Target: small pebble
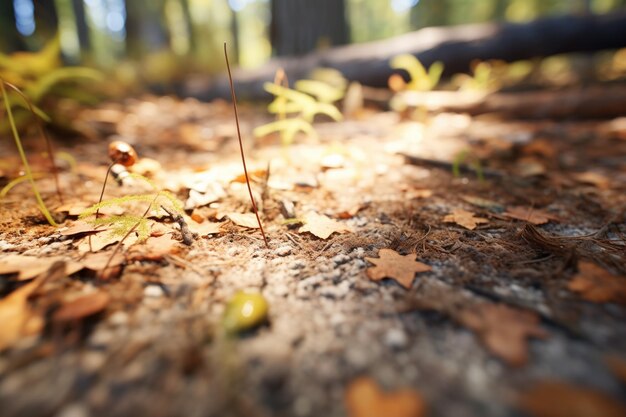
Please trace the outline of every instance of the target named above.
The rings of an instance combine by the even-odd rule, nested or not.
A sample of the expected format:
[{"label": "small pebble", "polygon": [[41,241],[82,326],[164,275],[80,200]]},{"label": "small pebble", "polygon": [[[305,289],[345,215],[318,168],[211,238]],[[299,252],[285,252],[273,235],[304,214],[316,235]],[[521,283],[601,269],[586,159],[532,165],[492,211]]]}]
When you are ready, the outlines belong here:
[{"label": "small pebble", "polygon": [[341,265],[346,263],[350,261],[351,260],[350,256],[349,256],[345,254],[338,254],[332,258],[332,260],[335,264],[336,265]]},{"label": "small pebble", "polygon": [[290,246],[286,245],[284,245],[274,250],[274,254],[282,257],[290,255],[292,253],[292,249]]},{"label": "small pebble", "polygon": [[384,337],[384,341],[387,346],[396,349],[400,349],[406,347],[408,343],[408,339],[405,332],[400,329],[389,329],[386,333]]},{"label": "small pebble", "polygon": [[151,297],[155,298],[162,297],[164,294],[163,290],[160,286],[156,285],[149,285],[144,288],[144,296],[147,297]]}]

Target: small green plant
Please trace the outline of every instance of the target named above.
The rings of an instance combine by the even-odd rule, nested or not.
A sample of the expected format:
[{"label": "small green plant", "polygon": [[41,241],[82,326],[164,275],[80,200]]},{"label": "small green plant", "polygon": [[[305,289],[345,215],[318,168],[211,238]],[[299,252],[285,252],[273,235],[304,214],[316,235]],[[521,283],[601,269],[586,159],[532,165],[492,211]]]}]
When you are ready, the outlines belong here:
[{"label": "small green plant", "polygon": [[[52,106],[45,107],[45,99],[50,96],[74,98],[85,97],[85,87],[71,88],[74,83],[80,81],[92,81],[100,82],[104,80],[104,76],[97,70],[84,67],[61,67],[59,37],[56,36],[38,52],[18,52],[10,55],[0,54],[0,77],[20,89],[30,100],[30,106],[37,115],[46,122],[54,122],[55,118],[39,106],[54,111]],[[21,101],[16,99],[17,92],[12,91],[9,95],[10,100],[2,99],[14,108],[14,122],[19,130],[27,126],[30,119],[29,108]],[[6,131],[11,128],[6,124],[0,124],[0,131]]]},{"label": "small green plant", "polygon": [[25,174],[21,177],[12,181],[0,191],[0,198],[4,197],[11,188],[21,182],[26,181],[30,182],[39,209],[50,225],[57,226],[57,225],[41,196],[35,181],[35,177],[33,173],[25,153],[19,133],[19,130],[14,117],[11,98],[7,92],[8,87],[20,98],[24,100],[28,109],[30,110],[37,121],[41,136],[44,138],[48,147],[48,154],[51,160],[53,170],[57,187],[57,193],[62,201],[62,196],[60,191],[56,169],[54,162],[51,144],[42,127],[32,105],[26,96],[21,92],[19,88],[1,78],[0,79],[0,88],[9,126],[17,148],[21,160],[24,167]]},{"label": "small green plant", "polygon": [[[459,178],[461,175],[462,167],[464,167],[463,171],[467,171],[470,170],[475,172],[477,177],[480,182],[484,182],[485,178],[481,163],[479,159],[473,155],[468,149],[458,152],[454,158],[452,166],[452,173],[455,178]],[[467,162],[465,161],[469,162],[469,169],[463,165]]]},{"label": "small green plant", "polygon": [[394,91],[408,90],[413,91],[431,91],[435,89],[439,83],[444,70],[444,64],[440,61],[435,61],[427,70],[424,66],[414,55],[408,54],[401,54],[391,59],[390,66],[394,69],[405,70],[408,74],[410,79],[407,84],[399,74],[395,74],[390,77],[390,85]]},{"label": "small green plant", "polygon": [[317,136],[312,124],[316,115],[321,114],[325,115],[336,121],[342,120],[343,116],[334,103],[342,98],[345,90],[320,80],[300,80],[295,83],[295,89],[282,85],[282,77],[277,77],[274,83],[268,82],[264,84],[264,89],[276,98],[268,105],[268,111],[277,116],[277,120],[258,127],[254,131],[254,135],[259,138],[275,132],[279,132],[282,144],[286,146],[290,145],[299,131],[311,136]]}]

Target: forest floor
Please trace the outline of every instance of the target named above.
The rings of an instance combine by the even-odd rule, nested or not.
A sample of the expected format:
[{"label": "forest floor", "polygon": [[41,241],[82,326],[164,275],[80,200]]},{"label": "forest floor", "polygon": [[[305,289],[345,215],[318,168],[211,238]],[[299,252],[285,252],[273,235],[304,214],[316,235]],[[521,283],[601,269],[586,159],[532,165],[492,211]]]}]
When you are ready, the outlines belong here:
[{"label": "forest floor", "polygon": [[[504,120],[493,115],[477,117],[446,113],[431,115],[426,125],[386,112],[365,110],[343,123],[315,123],[318,139],[299,138],[285,149],[276,137],[252,140],[251,129],[270,120],[263,108],[240,106],[247,161],[269,245],[267,249],[256,225],[244,181],[231,104],[146,96],[84,110],[75,117],[103,140],[55,139],[56,149],[70,154],[77,163],[59,153],[64,203],[55,196],[54,182],[47,173],[37,182],[61,227],[50,227],[39,212],[28,184],[17,185],[0,203],[0,414],[4,417],[170,416],[483,417],[515,417],[626,416],[626,120]],[[82,209],[97,202],[108,162],[107,141],[121,138],[135,146],[141,160],[133,168],[185,202],[188,226],[195,235],[191,245],[183,245],[179,225],[161,211],[149,215],[150,238],[138,244],[132,233],[104,278],[97,276],[120,239],[77,218]],[[228,300],[239,290],[260,291],[269,304],[267,323],[234,336],[225,334],[223,315]],[[12,141],[0,142],[0,179],[5,185],[20,165]],[[149,192],[133,178],[122,187],[110,181],[104,198]],[[45,172],[47,167],[36,138],[26,138],[27,149],[36,171]],[[103,208],[103,214],[143,213],[148,202],[132,202]],[[467,156],[459,176],[452,173],[454,159],[464,150]],[[471,170],[480,159],[484,180]]]}]

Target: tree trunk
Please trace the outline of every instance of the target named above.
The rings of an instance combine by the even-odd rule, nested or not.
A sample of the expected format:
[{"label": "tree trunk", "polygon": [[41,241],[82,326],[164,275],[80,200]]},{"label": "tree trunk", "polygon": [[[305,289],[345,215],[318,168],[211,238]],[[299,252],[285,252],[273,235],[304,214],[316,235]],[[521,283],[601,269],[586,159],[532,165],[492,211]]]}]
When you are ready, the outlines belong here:
[{"label": "tree trunk", "polygon": [[83,54],[90,49],[89,26],[88,28],[86,17],[84,4],[83,0],[72,0],[72,5],[76,21],[77,34],[81,51]]},{"label": "tree trunk", "polygon": [[348,27],[345,14],[345,0],[271,0],[271,11],[272,19],[270,27],[270,36],[274,55],[280,56],[301,55],[315,50],[320,47],[341,45],[348,42]]},{"label": "tree trunk", "polygon": [[[622,12],[604,15],[550,17],[523,24],[482,24],[443,28],[428,28],[386,40],[335,48],[310,54],[297,58],[273,59],[262,67],[252,70],[237,70],[234,75],[238,94],[241,98],[254,99],[264,99],[269,97],[263,89],[263,83],[272,80],[277,69],[283,67],[290,80],[303,79],[313,69],[319,67],[330,67],[340,70],[346,78],[371,86],[385,87],[388,78],[393,72],[389,65],[390,58],[402,53],[412,53],[427,67],[437,60],[444,62],[446,75],[468,71],[473,60],[500,59],[508,62],[571,52],[586,52],[607,49],[616,49],[626,46],[626,13]],[[219,78],[202,90],[196,88],[182,93],[204,99],[229,97],[227,78]]]}]

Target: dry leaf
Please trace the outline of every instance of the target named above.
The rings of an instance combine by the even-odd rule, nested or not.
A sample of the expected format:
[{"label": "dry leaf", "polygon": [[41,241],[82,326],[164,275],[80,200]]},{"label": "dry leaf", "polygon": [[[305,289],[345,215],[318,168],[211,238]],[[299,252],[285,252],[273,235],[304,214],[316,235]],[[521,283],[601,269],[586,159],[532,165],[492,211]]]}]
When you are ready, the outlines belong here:
[{"label": "dry leaf", "polygon": [[537,383],[520,397],[520,407],[530,415],[534,417],[626,417],[626,406],[612,397],[602,392],[589,388],[577,386],[562,382],[548,380]]},{"label": "dry leaf", "polygon": [[172,254],[178,252],[180,248],[178,240],[174,239],[172,234],[168,233],[157,237],[149,237],[146,241],[139,245],[133,246],[128,257],[132,260],[138,260],[159,261],[166,255]]},{"label": "dry leaf", "polygon": [[28,302],[28,299],[34,291],[38,289],[43,282],[67,276],[66,270],[66,266],[64,262],[56,262],[31,282],[17,289],[4,298],[0,300],[0,322],[2,325],[2,331],[0,331],[0,351],[10,347],[22,337],[32,335],[38,333],[43,327],[44,321],[41,313],[32,310]]},{"label": "dry leaf", "polygon": [[61,307],[54,312],[52,319],[55,322],[64,322],[78,320],[93,315],[102,311],[109,305],[110,297],[106,292],[98,291],[93,293],[85,295],[71,301],[63,303]]},{"label": "dry leaf", "polygon": [[31,279],[49,270],[52,265],[58,261],[64,261],[66,264],[66,274],[70,275],[83,269],[81,264],[63,256],[53,256],[44,258],[38,257],[15,254],[11,254],[0,259],[0,275],[18,273],[18,281]]},{"label": "dry leaf", "polygon": [[67,203],[60,206],[55,209],[55,212],[60,213],[66,212],[70,216],[79,216],[83,211],[89,207],[89,204],[85,204],[84,202],[74,202],[70,203]]},{"label": "dry leaf", "polygon": [[598,188],[603,189],[610,189],[610,180],[605,176],[596,172],[590,171],[585,172],[573,174],[573,177],[577,182],[585,184],[590,184]]},{"label": "dry leaf", "polygon": [[382,391],[374,380],[368,377],[361,377],[352,381],[347,388],[345,394],[345,402],[349,417],[423,417],[426,413],[426,404],[419,392],[407,388],[389,392]]},{"label": "dry leaf", "polygon": [[96,227],[92,224],[82,221],[76,221],[70,226],[58,230],[62,236],[72,236],[85,234],[96,233],[108,230],[108,228],[100,227]]},{"label": "dry leaf", "polygon": [[228,213],[227,216],[232,222],[239,226],[249,228],[258,229],[259,227],[258,221],[254,213]]},{"label": "dry leaf", "polygon": [[615,276],[608,271],[590,262],[582,261],[578,263],[578,272],[568,284],[568,288],[574,292],[580,293],[581,297],[588,301],[598,303],[613,302],[622,304],[626,304],[626,277]]},{"label": "dry leaf", "polygon": [[474,213],[467,211],[463,209],[456,209],[450,214],[445,216],[444,222],[455,223],[470,230],[474,230],[478,224],[487,223],[488,221],[487,219],[474,216]]},{"label": "dry leaf", "polygon": [[334,220],[324,215],[321,215],[314,212],[309,212],[304,216],[303,220],[305,224],[299,229],[299,233],[309,232],[322,239],[326,239],[334,233],[339,233],[350,232],[351,230],[348,226],[340,222]]},{"label": "dry leaf", "polygon": [[[264,180],[267,176],[267,170],[263,169],[259,169],[257,170],[249,171],[248,174],[251,182],[257,180],[255,181]],[[246,177],[244,173],[242,173],[230,181],[233,182],[242,183],[246,183]]]},{"label": "dry leaf", "polygon": [[188,221],[187,224],[190,231],[196,234],[201,237],[205,237],[214,234],[220,233],[223,223],[211,222],[207,221],[200,223],[193,221]]},{"label": "dry leaf", "polygon": [[525,207],[515,206],[507,209],[503,214],[505,216],[511,218],[528,222],[535,225],[539,225],[547,223],[550,221],[559,221],[558,217],[557,217],[546,212],[542,211],[533,208]]},{"label": "dry leaf", "polygon": [[521,366],[526,364],[528,357],[527,339],[530,337],[543,338],[548,335],[539,327],[540,319],[536,313],[528,311],[516,309],[500,304],[480,304],[461,311],[458,318],[462,324],[475,332],[480,338],[485,346],[495,355],[499,357],[512,366]]},{"label": "dry leaf", "polygon": [[416,273],[430,271],[431,267],[415,260],[417,254],[413,253],[404,256],[399,254],[395,251],[390,249],[381,249],[378,254],[380,258],[372,258],[366,257],[365,259],[376,266],[367,269],[366,273],[371,280],[378,281],[384,278],[389,278],[393,279],[406,288],[410,289]]},{"label": "dry leaf", "polygon": [[113,259],[110,260],[112,251],[113,250],[105,252],[91,253],[86,254],[80,261],[84,268],[94,271],[99,271],[103,269],[108,263],[110,267],[116,267],[122,265],[126,259],[124,255],[120,251],[115,255]]}]

